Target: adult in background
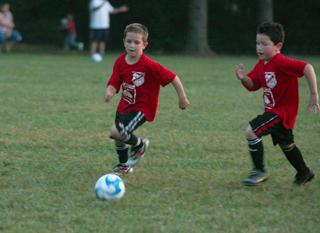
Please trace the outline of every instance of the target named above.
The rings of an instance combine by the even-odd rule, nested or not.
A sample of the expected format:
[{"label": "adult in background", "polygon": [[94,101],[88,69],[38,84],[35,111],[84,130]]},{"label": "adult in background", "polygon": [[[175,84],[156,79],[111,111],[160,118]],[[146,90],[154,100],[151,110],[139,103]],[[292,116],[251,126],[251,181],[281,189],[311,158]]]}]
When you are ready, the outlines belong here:
[{"label": "adult in background", "polygon": [[0,5],[0,43],[1,47],[0,48],[3,46],[5,51],[8,52],[11,50],[12,44],[18,42],[22,41],[22,37],[20,33],[16,30],[15,31],[15,26],[13,16],[10,10],[10,6],[9,3],[4,3]]},{"label": "adult in background", "polygon": [[[130,9],[125,5],[121,6],[122,7],[115,8],[111,5],[109,1],[105,0],[91,0],[89,4],[90,24],[89,23],[90,33],[90,51],[93,61],[101,61],[106,49],[106,43],[109,39],[110,21],[110,14],[114,14],[126,12]],[[99,55],[100,59],[94,59]]]}]

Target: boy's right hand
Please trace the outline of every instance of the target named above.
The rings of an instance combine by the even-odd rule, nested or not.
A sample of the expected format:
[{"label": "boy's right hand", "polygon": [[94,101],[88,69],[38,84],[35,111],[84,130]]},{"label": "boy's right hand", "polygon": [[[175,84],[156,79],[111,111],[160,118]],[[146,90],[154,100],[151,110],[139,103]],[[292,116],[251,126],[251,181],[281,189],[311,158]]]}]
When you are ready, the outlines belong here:
[{"label": "boy's right hand", "polygon": [[235,73],[237,78],[242,81],[246,76],[246,71],[245,73],[244,65],[242,64],[238,64],[240,65],[237,65],[235,69]]},{"label": "boy's right hand", "polygon": [[110,102],[116,93],[116,89],[112,86],[108,86],[106,89],[104,98],[105,102]]}]

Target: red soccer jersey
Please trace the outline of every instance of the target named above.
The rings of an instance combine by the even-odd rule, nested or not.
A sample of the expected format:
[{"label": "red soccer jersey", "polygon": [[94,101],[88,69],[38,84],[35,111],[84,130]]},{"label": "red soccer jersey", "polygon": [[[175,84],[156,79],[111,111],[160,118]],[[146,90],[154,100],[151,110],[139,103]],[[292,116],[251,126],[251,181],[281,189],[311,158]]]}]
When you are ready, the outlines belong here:
[{"label": "red soccer jersey", "polygon": [[69,35],[73,35],[76,34],[76,27],[75,23],[73,19],[68,19],[67,22],[67,30]]},{"label": "red soccer jersey", "polygon": [[142,111],[144,114],[147,121],[153,121],[157,111],[160,86],[164,86],[172,82],[176,75],[176,74],[149,58],[143,54],[136,64],[130,65],[125,61],[126,54],[122,54],[115,61],[112,74],[108,82],[108,85],[112,85],[118,92],[121,86],[122,88],[122,96],[117,108],[118,113],[124,113],[130,111]]},{"label": "red soccer jersey", "polygon": [[293,129],[297,118],[299,102],[298,79],[304,75],[304,69],[307,64],[306,62],[296,60],[288,58],[281,54],[278,54],[266,64],[261,59],[255,66],[252,71],[248,73],[248,77],[252,80],[254,87],[253,89],[246,88],[250,91],[254,91],[263,87],[263,93],[264,107],[266,112],[272,112],[278,115],[283,121],[284,128]]}]

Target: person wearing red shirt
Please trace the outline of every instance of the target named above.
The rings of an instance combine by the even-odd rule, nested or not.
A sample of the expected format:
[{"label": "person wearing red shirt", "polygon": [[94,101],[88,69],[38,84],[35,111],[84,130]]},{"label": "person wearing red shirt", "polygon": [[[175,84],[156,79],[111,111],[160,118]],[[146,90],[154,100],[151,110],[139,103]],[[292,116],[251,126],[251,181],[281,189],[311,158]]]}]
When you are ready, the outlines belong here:
[{"label": "person wearing red shirt", "polygon": [[297,170],[293,183],[297,185],[302,185],[310,181],[314,178],[314,173],[306,164],[298,147],[294,144],[293,129],[297,118],[299,102],[298,83],[298,78],[305,76],[309,86],[311,99],[307,110],[311,112],[316,112],[320,111],[316,75],[312,65],[306,62],[289,58],[280,53],[284,42],[285,33],[282,24],[268,22],[260,25],[257,30],[256,41],[256,49],[259,59],[252,71],[247,74],[246,73],[242,64],[236,67],[235,72],[236,76],[247,90],[252,91],[263,89],[264,113],[251,120],[246,130],[246,137],[248,142],[249,150],[254,167],[247,178],[243,179],[243,183],[250,186],[257,185],[268,179],[263,160],[264,155],[262,137],[266,135],[271,134],[274,145],[279,145],[289,162]]},{"label": "person wearing red shirt", "polygon": [[62,26],[65,27],[67,35],[66,33],[66,35],[64,43],[64,49],[66,50],[70,50],[71,48],[75,48],[79,50],[83,50],[84,46],[82,42],[77,42],[77,35],[76,26],[73,14],[71,13],[69,13],[65,19],[62,19]]},{"label": "person wearing red shirt", "polygon": [[[149,144],[149,140],[140,138],[134,135],[133,131],[143,124],[146,121],[152,122],[155,118],[158,106],[158,102],[160,87],[171,83],[174,87],[177,93],[179,100],[179,108],[184,109],[189,105],[189,101],[187,97],[179,77],[174,73],[163,66],[147,57],[143,52],[148,44],[148,28],[141,24],[135,23],[129,25],[125,28],[124,35],[124,45],[126,52],[118,57],[114,64],[112,73],[108,81],[105,96],[105,101],[109,102],[120,89],[122,89],[122,95],[117,108],[115,123],[112,127],[110,133],[110,137],[115,140],[116,149],[120,163],[112,170],[116,174],[121,175],[132,171],[132,167],[136,166],[144,154]],[[131,147],[129,154],[129,145]]]}]

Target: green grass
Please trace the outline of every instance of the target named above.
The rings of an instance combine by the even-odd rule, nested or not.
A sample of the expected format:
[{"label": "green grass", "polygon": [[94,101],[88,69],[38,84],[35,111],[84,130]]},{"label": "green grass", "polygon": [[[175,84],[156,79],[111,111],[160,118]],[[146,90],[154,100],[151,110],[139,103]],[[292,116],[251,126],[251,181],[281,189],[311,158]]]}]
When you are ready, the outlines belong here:
[{"label": "green grass", "polygon": [[[263,111],[261,93],[248,93],[234,77],[233,67],[240,62],[246,64],[248,68],[255,64],[256,57],[219,56],[210,58],[195,58],[179,56],[151,56],[156,60],[176,72],[182,80],[191,101],[190,108],[185,111],[178,110],[177,98],[172,85],[162,89],[157,120],[153,123],[144,125],[137,131],[137,135],[149,138],[151,142],[149,151],[137,169],[124,178],[127,190],[123,199],[113,202],[96,200],[93,188],[96,181],[100,176],[110,171],[117,161],[112,141],[108,137],[108,130],[113,122],[118,95],[110,105],[103,102],[104,88],[116,54],[109,55],[102,64],[92,64],[88,56],[72,54],[57,54],[53,55],[39,54],[31,55],[15,53],[0,55],[0,191],[0,232],[16,233],[53,232],[120,232],[173,233],[178,232],[265,233],[292,233],[319,232],[320,227],[319,214],[320,183],[318,178],[304,187],[295,187],[291,185],[295,173],[277,147],[273,147],[269,137],[265,137],[266,162],[271,179],[262,186],[251,188],[243,187],[240,182],[247,174],[251,167],[244,135],[248,121]],[[319,174],[320,158],[320,127],[319,114],[307,114],[308,92],[307,83],[303,78],[300,82],[300,111],[295,130],[295,140],[303,152],[307,163]],[[316,70],[320,71],[319,57],[303,57],[315,65]]]}]

